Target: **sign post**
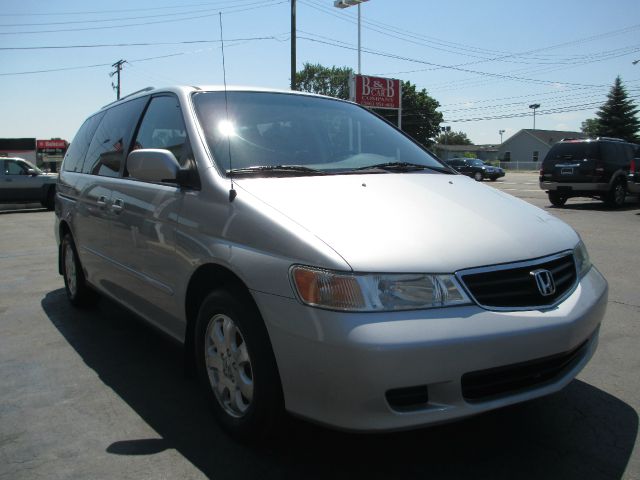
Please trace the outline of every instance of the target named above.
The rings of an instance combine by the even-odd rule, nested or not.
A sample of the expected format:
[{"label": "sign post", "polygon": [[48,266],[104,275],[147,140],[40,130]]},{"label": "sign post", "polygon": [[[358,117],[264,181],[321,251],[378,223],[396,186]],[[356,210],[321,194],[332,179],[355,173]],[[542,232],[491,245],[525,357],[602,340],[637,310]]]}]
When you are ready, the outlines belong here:
[{"label": "sign post", "polygon": [[362,75],[353,75],[350,79],[350,99],[361,105],[371,108],[398,110],[398,127],[401,128],[402,108],[402,99],[401,84],[400,80]]}]

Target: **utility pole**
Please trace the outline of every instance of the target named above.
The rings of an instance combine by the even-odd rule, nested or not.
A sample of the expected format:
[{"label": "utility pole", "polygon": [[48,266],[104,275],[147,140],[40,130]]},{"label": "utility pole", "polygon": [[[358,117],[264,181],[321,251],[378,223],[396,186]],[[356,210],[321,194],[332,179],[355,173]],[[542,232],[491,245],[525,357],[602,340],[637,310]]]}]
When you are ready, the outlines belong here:
[{"label": "utility pole", "polygon": [[296,25],[296,0],[291,0],[291,90],[296,90]]},{"label": "utility pole", "polygon": [[112,65],[116,70],[110,73],[109,76],[112,77],[116,74],[116,82],[115,86],[112,81],[112,89],[116,90],[117,96],[118,101],[121,97],[121,74],[120,76],[123,64],[127,62],[121,59]]}]

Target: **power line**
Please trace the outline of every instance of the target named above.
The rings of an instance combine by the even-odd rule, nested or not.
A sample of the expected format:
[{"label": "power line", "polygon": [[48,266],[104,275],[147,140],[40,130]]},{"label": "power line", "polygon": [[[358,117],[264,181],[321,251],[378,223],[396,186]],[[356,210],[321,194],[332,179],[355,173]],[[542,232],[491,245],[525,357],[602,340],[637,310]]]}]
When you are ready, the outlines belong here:
[{"label": "power line", "polygon": [[[34,34],[75,32],[122,28],[170,23],[180,22],[190,20],[205,18],[218,15],[218,12],[215,13],[203,14],[175,19],[159,20],[147,22],[132,23],[124,25],[114,25],[65,29],[45,30],[31,31],[9,32],[0,32],[0,35],[8,36],[9,35]],[[239,8],[230,7],[230,11],[225,11],[226,14],[238,13],[251,10],[255,10],[268,7],[276,6],[288,2],[288,0],[272,0],[268,2],[257,2],[252,5],[260,5],[251,7],[243,6]]]},{"label": "power line", "polygon": [[[191,4],[181,4],[170,6],[159,6],[140,8],[121,9],[113,10],[99,10],[89,11],[41,12],[15,13],[0,13],[0,17],[33,16],[59,16],[82,15],[131,12],[140,11],[166,10],[171,9],[195,7],[204,6],[208,6],[212,8],[220,8],[220,5],[230,4],[228,3],[237,4],[238,1],[229,2],[228,0],[224,2],[210,2]],[[242,2],[247,0],[238,0]]]},{"label": "power line", "polygon": [[[68,45],[46,46],[12,47],[0,47],[0,51],[42,50],[53,49],[84,49],[93,48],[116,47],[160,46],[179,45],[197,44],[220,43],[220,40],[188,40],[190,41],[166,42],[146,42],[124,43],[100,44],[86,44]],[[259,37],[250,37],[229,39],[230,42],[239,41],[280,40],[278,37],[288,36],[288,32],[279,35]]]}]

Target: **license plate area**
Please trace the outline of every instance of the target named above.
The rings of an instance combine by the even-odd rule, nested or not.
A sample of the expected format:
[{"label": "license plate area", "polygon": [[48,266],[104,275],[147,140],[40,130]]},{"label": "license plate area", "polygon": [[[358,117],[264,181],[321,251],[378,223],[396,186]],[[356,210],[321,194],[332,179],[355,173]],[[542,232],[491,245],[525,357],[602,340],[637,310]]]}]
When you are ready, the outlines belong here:
[{"label": "license plate area", "polygon": [[574,171],[575,170],[571,167],[564,167],[562,168],[561,169],[561,175],[573,175]]}]

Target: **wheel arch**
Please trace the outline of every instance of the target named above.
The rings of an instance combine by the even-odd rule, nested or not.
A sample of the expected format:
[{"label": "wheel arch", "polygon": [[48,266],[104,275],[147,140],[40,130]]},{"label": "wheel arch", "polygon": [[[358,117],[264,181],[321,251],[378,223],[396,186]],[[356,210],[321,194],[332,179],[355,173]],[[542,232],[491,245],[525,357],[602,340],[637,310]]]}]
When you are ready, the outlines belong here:
[{"label": "wheel arch", "polygon": [[260,314],[258,308],[249,289],[239,276],[224,266],[210,263],[202,265],[194,272],[189,280],[185,296],[185,309],[186,325],[184,342],[185,358],[185,367],[189,373],[195,372],[195,359],[193,354],[195,327],[199,309],[203,301],[210,292],[217,289],[225,289],[240,297],[247,302]]}]

